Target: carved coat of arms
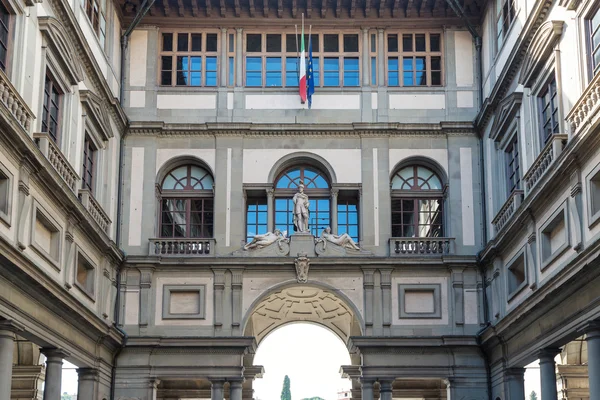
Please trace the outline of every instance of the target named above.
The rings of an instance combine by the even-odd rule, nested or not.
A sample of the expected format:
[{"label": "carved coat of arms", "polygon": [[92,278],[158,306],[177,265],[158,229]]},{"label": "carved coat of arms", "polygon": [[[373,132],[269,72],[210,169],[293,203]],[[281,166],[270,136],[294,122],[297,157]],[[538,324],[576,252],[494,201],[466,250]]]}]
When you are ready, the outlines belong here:
[{"label": "carved coat of arms", "polygon": [[306,283],[308,279],[308,274],[310,265],[310,261],[306,253],[298,253],[298,257],[294,260],[297,275],[297,279],[298,283]]}]

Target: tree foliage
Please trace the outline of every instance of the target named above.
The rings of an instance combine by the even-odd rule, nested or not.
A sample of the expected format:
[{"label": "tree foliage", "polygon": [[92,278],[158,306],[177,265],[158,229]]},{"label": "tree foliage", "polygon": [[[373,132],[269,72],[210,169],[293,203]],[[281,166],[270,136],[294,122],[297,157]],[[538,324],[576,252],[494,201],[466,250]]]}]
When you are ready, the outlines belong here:
[{"label": "tree foliage", "polygon": [[538,400],[538,397],[536,392],[534,391],[532,391],[529,396],[530,400]]},{"label": "tree foliage", "polygon": [[281,396],[281,400],[291,400],[290,381],[289,377],[285,374]]}]

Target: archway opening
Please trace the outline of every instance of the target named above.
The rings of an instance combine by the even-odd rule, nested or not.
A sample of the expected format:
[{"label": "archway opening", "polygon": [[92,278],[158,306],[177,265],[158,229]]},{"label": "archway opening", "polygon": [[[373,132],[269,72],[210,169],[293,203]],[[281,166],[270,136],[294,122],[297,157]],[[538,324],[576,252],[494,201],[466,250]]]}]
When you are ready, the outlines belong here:
[{"label": "archway opening", "polygon": [[345,344],[340,337],[329,329],[315,323],[297,322],[283,325],[268,333],[261,342],[254,357],[254,365],[263,365],[265,372],[261,379],[255,380],[253,387],[255,400],[280,400],[285,376],[289,376],[291,399],[296,400],[319,398],[326,400],[334,400],[339,398],[340,394],[349,393],[351,388],[351,381],[340,376],[340,365],[351,365],[351,358]]}]

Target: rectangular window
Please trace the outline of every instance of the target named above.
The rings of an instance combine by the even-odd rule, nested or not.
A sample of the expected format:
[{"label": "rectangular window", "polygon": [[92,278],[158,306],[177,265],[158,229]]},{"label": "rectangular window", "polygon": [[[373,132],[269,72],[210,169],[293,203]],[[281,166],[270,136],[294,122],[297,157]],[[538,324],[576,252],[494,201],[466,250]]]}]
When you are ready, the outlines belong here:
[{"label": "rectangular window", "polygon": [[235,54],[235,35],[230,33],[228,36],[227,54],[228,60],[228,79],[227,86],[234,86],[235,82],[235,64],[234,60]]},{"label": "rectangular window", "polygon": [[338,223],[338,235],[342,235],[346,232],[355,242],[359,243],[358,204],[357,199],[348,198],[350,199],[338,199],[338,207],[337,211]]},{"label": "rectangular window", "polygon": [[59,123],[60,119],[60,110],[62,93],[53,77],[48,72],[45,79],[43,108],[42,117],[42,126],[41,128],[42,132],[48,133],[50,137],[55,143],[59,143],[59,131],[60,127]]},{"label": "rectangular window", "polygon": [[442,199],[406,198],[392,198],[392,237],[443,237],[443,224],[442,203]]},{"label": "rectangular window", "polygon": [[[247,33],[245,37],[245,87],[298,87],[300,67],[299,63],[300,37],[292,33],[281,34]],[[313,57],[313,74],[315,86],[323,86],[338,87],[342,86],[355,87],[360,85],[359,34],[313,34],[309,36],[312,41]],[[308,65],[309,35],[304,35],[304,46],[306,53],[306,61]]]},{"label": "rectangular window", "polygon": [[95,165],[97,148],[96,148],[93,143],[87,134],[84,141],[83,165],[82,176],[82,188],[90,190],[90,192],[94,193],[94,185]]},{"label": "rectangular window", "polygon": [[163,198],[162,203],[161,228],[161,237],[166,237],[183,238],[187,237],[192,238],[213,238],[213,198],[195,198],[191,199],[181,198]]},{"label": "rectangular window", "polygon": [[505,39],[506,35],[512,24],[515,18],[516,14],[516,7],[515,0],[497,0],[497,40],[498,48],[500,48]]},{"label": "rectangular window", "polygon": [[95,269],[93,265],[82,253],[78,253],[77,258],[77,267],[76,271],[75,282],[76,286],[86,293],[88,295],[93,298],[95,290]]},{"label": "rectangular window", "polygon": [[558,103],[556,84],[556,80],[554,77],[550,82],[546,84],[543,90],[538,97],[539,99],[540,113],[541,131],[542,141],[545,145],[554,133],[559,133],[559,128]]},{"label": "rectangular window", "polygon": [[520,188],[521,176],[519,154],[518,137],[516,133],[513,138],[506,148],[505,152],[506,162],[506,173],[508,194],[512,193],[515,190]]},{"label": "rectangular window", "polygon": [[266,198],[248,198],[247,203],[246,221],[247,227],[246,241],[250,242],[255,235],[267,233],[267,202]]},{"label": "rectangular window", "polygon": [[161,72],[160,81],[162,86],[186,86],[209,87],[217,86],[217,74],[218,64],[217,60],[218,48],[218,33],[163,32],[160,56]]},{"label": "rectangular window", "polygon": [[85,12],[91,24],[94,31],[98,37],[102,48],[104,48],[106,36],[106,0],[84,0],[84,4]]},{"label": "rectangular window", "polygon": [[377,86],[377,41],[376,34],[370,34],[370,62],[371,84],[373,86]]},{"label": "rectangular window", "polygon": [[521,251],[513,260],[509,261],[507,268],[507,282],[509,298],[509,301],[522,289],[526,286],[527,282],[525,251]]},{"label": "rectangular window", "polygon": [[0,3],[0,69],[6,72],[6,67],[8,62],[8,58],[11,26],[11,15],[7,9],[1,1]]},{"label": "rectangular window", "polygon": [[600,8],[595,11],[595,12],[588,21],[588,41],[592,76],[595,76],[600,70]]},{"label": "rectangular window", "polygon": [[391,33],[387,35],[387,74],[388,86],[400,86],[404,87],[421,86],[442,86],[442,66],[441,33]]}]

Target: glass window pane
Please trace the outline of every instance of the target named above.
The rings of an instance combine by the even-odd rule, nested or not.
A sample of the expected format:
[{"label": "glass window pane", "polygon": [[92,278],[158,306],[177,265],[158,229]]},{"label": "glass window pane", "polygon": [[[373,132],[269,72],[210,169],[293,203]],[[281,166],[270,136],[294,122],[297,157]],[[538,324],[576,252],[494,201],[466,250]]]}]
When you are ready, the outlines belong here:
[{"label": "glass window pane", "polygon": [[434,71],[441,70],[441,57],[440,57],[435,56],[431,57],[431,69]]},{"label": "glass window pane", "polygon": [[441,43],[440,35],[438,34],[430,34],[430,51],[435,52],[441,51],[440,47]]},{"label": "glass window pane", "polygon": [[398,52],[398,35],[396,34],[388,34],[388,42],[387,40],[388,48],[388,52]]},{"label": "glass window pane", "polygon": [[358,58],[344,58],[344,86],[359,86],[359,63]]},{"label": "glass window pane", "polygon": [[425,34],[415,34],[415,50],[418,52],[425,52],[426,50]]},{"label": "glass window pane", "polygon": [[376,52],[377,48],[376,46],[377,42],[376,40],[376,36],[375,34],[371,34],[370,37],[370,51],[372,52]]},{"label": "glass window pane", "polygon": [[246,37],[246,51],[251,52],[261,52],[262,48],[261,45],[261,41],[262,35],[260,34],[247,34]]},{"label": "glass window pane", "polygon": [[178,71],[177,74],[177,80],[176,84],[180,86],[187,85],[187,84],[189,80],[188,72],[184,71]]},{"label": "glass window pane", "polygon": [[228,84],[229,86],[233,86],[234,84],[235,68],[234,63],[234,59],[233,57],[229,57],[228,62],[228,74],[229,72],[228,80]]},{"label": "glass window pane", "polygon": [[339,77],[339,58],[324,58],[324,86],[340,86]]},{"label": "glass window pane", "polygon": [[267,57],[266,62],[266,82],[267,80],[266,87],[273,87],[282,86],[281,57]]},{"label": "glass window pane", "polygon": [[177,51],[188,51],[189,49],[189,44],[188,42],[189,38],[189,34],[187,33],[179,33],[177,37]]},{"label": "glass window pane", "polygon": [[324,47],[324,52],[338,52],[339,50],[339,36],[336,34],[325,34],[323,35]]},{"label": "glass window pane", "polygon": [[190,85],[193,86],[200,86],[201,84],[201,72],[191,72],[190,75]]},{"label": "glass window pane", "polygon": [[166,71],[168,70],[172,70],[172,56],[162,56],[161,59],[162,66],[162,70]]},{"label": "glass window pane", "polygon": [[432,86],[440,86],[441,84],[441,72],[437,71],[435,71],[431,73],[431,77],[432,83],[431,81]]},{"label": "glass window pane", "polygon": [[371,85],[377,85],[377,68],[376,57],[371,57]]},{"label": "glass window pane", "polygon": [[211,52],[216,52],[217,50],[217,46],[218,42],[216,33],[208,33],[210,34],[206,34],[206,51]]},{"label": "glass window pane", "polygon": [[191,51],[202,51],[202,35],[197,33],[192,33],[191,36],[192,40],[191,47]]},{"label": "glass window pane", "polygon": [[403,34],[403,39],[402,37],[403,42],[403,46],[402,51],[405,52],[412,52],[413,50],[412,41],[413,35],[411,34]]},{"label": "glass window pane", "polygon": [[[294,52],[294,53],[298,50],[299,52],[299,43],[297,42],[297,38],[295,34],[286,34],[286,51],[289,52]],[[314,42],[313,45],[314,47]]]},{"label": "glass window pane", "polygon": [[162,50],[165,51],[172,51],[173,49],[173,34],[171,33],[163,33],[162,38],[163,36],[163,46]]},{"label": "glass window pane", "polygon": [[298,61],[296,58],[288,57],[286,60],[286,87],[297,87],[299,82],[298,69]]},{"label": "glass window pane", "polygon": [[229,52],[233,52],[235,51],[234,38],[235,38],[234,34],[229,34],[228,37],[228,50]]},{"label": "glass window pane", "polygon": [[187,56],[183,57],[184,56],[178,56],[177,59],[177,70],[188,70],[188,63],[189,59]]},{"label": "glass window pane", "polygon": [[267,42],[266,44],[267,48],[266,51],[269,52],[281,52],[281,35],[277,34],[267,34],[267,39],[266,37]]},{"label": "glass window pane", "polygon": [[163,72],[161,74],[161,84],[164,85],[172,85],[172,72],[170,71]]},{"label": "glass window pane", "polygon": [[202,58],[200,57],[190,57],[190,70],[193,71],[201,71],[202,69]]},{"label": "glass window pane", "polygon": [[262,86],[262,58],[258,57],[246,57],[246,86]]},{"label": "glass window pane", "polygon": [[358,52],[359,44],[358,35],[356,34],[344,34],[343,37],[344,48],[344,52]]}]

